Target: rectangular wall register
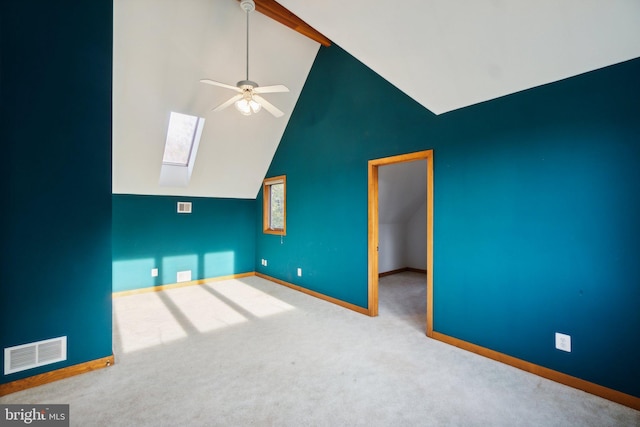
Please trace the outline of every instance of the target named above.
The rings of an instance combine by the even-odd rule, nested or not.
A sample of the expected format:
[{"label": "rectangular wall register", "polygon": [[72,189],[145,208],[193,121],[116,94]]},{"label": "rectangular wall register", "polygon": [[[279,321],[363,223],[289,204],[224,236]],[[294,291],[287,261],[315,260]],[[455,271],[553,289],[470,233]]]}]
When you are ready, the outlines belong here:
[{"label": "rectangular wall register", "polygon": [[4,349],[4,376],[13,373],[66,360],[67,358],[67,336],[56,338],[10,347]]},{"label": "rectangular wall register", "polygon": [[192,202],[177,202],[177,212],[180,213],[191,213],[192,211]]},{"label": "rectangular wall register", "polygon": [[186,271],[181,271],[177,272],[177,276],[176,281],[178,283],[191,281],[192,279],[192,274],[191,270],[184,270]]}]

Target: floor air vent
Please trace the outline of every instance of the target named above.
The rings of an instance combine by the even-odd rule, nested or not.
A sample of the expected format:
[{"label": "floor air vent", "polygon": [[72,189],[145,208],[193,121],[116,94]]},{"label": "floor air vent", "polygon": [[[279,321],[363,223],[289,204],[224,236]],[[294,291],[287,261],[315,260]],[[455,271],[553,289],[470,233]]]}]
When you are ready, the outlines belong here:
[{"label": "floor air vent", "polygon": [[4,373],[5,375],[49,364],[66,360],[67,356],[67,336],[22,345],[6,348],[4,350]]}]

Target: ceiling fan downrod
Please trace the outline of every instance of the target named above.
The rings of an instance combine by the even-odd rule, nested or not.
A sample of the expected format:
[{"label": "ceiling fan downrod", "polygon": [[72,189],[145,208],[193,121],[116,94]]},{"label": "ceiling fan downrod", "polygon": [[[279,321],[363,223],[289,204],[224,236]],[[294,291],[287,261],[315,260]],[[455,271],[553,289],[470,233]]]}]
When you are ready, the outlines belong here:
[{"label": "ceiling fan downrod", "polygon": [[[253,0],[242,0],[240,3],[240,7],[245,11],[246,17],[246,77],[245,82],[250,82],[249,77],[249,14],[255,10],[255,4]],[[238,84],[240,87],[240,82]]]},{"label": "ceiling fan downrod", "polygon": [[246,80],[238,81],[234,87],[224,83],[209,79],[201,79],[200,82],[233,90],[238,93],[223,103],[212,109],[214,111],[220,111],[234,104],[238,110],[244,115],[250,115],[253,113],[257,113],[263,108],[275,117],[282,117],[284,113],[261,96],[261,94],[284,92],[289,92],[289,89],[283,85],[274,85],[261,87],[255,82],[249,80],[249,13],[255,10],[255,4],[253,0],[242,0],[240,3],[241,7],[246,14],[246,22],[247,26],[246,31]]}]

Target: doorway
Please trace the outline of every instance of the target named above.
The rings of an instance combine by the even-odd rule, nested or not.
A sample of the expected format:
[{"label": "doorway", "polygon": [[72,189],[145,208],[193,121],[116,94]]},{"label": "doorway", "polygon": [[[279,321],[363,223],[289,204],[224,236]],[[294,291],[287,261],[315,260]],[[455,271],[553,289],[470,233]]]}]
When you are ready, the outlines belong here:
[{"label": "doorway", "polygon": [[426,159],[426,220],[426,280],[427,292],[426,335],[430,337],[433,335],[433,150],[418,152],[371,160],[368,163],[368,263],[369,269],[368,276],[368,315],[377,317],[379,304],[378,296],[379,254],[379,168],[383,166]]}]

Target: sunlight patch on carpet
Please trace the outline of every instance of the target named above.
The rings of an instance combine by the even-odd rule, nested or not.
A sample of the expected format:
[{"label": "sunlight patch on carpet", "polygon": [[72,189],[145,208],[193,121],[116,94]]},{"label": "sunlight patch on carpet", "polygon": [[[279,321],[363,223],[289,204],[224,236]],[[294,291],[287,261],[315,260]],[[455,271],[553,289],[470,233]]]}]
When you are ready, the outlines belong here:
[{"label": "sunlight patch on carpet", "polygon": [[218,293],[253,315],[260,318],[277,314],[294,309],[295,307],[242,282],[241,280],[227,280],[229,281],[216,282],[205,285],[217,293]]}]

